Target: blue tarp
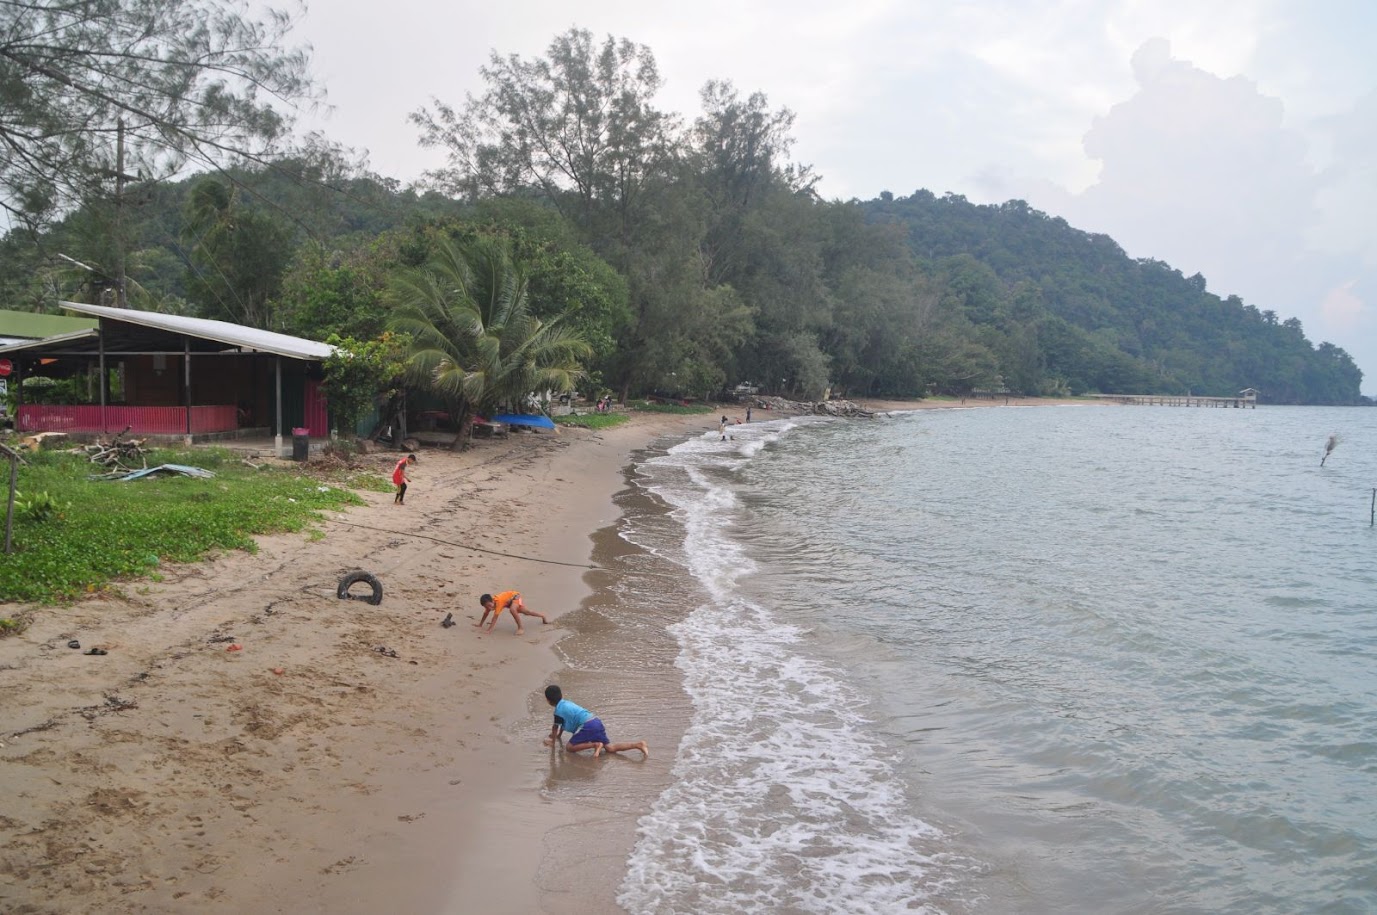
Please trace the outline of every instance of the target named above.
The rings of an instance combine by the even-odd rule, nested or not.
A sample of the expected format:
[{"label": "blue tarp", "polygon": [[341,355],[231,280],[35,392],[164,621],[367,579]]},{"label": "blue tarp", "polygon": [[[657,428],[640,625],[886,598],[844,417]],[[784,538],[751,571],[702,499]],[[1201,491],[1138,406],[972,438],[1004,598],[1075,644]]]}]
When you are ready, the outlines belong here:
[{"label": "blue tarp", "polygon": [[513,426],[526,426],[545,429],[555,429],[555,423],[549,418],[543,415],[505,414],[490,416],[490,422],[503,423]]}]

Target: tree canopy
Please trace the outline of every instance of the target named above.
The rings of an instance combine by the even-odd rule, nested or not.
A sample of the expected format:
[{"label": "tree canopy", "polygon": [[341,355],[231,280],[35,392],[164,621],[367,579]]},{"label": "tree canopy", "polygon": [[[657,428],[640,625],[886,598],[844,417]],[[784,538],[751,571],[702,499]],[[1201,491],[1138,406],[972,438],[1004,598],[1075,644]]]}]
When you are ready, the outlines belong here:
[{"label": "tree canopy", "polygon": [[396,306],[390,326],[410,339],[406,362],[416,381],[443,397],[460,428],[456,446],[465,442],[474,413],[516,406],[532,391],[570,392],[583,373],[580,360],[589,356],[590,347],[556,318],[545,322],[531,312],[525,268],[513,261],[507,244],[494,238],[475,238],[461,244],[443,236],[437,240],[433,257],[424,265],[397,274],[388,292]]},{"label": "tree canopy", "polygon": [[[648,47],[573,28],[533,59],[494,54],[480,71],[486,91],[457,105],[439,99],[413,116],[422,142],[446,150],[447,164],[421,186],[404,188],[325,140],[290,156],[232,166],[183,181],[131,181],[118,209],[108,196],[85,199],[38,234],[53,258],[12,232],[0,242],[0,291],[11,307],[44,308],[60,297],[100,301],[117,258],[124,257],[138,306],[225,318],[318,339],[334,334],[372,342],[390,327],[411,334],[412,382],[435,387],[460,417],[519,396],[518,388],[565,388],[577,379],[603,391],[712,396],[743,381],[786,395],[921,396],[988,390],[1021,394],[1184,393],[1227,396],[1252,386],[1270,403],[1357,403],[1362,375],[1343,348],[1308,340],[1299,322],[1213,292],[1202,275],[1186,276],[1161,261],[1131,258],[1108,236],[1083,232],[1018,200],[985,206],[923,190],[864,201],[823,201],[809,166],[791,160],[793,113],[719,79],[703,86],[698,115],[687,119],[658,106],[659,73]],[[137,9],[210,9],[210,1],[145,0]],[[552,344],[538,361],[527,358],[517,340]],[[114,221],[122,221],[123,253],[109,242]]]},{"label": "tree canopy", "polygon": [[268,11],[263,19],[251,18],[248,4],[237,0],[0,0],[0,206],[15,224],[35,225],[75,204],[107,197],[122,174],[141,181],[167,176],[188,163],[211,167],[242,156],[264,160],[289,133],[292,106],[313,96],[306,51],[285,46],[292,19],[281,11]]}]

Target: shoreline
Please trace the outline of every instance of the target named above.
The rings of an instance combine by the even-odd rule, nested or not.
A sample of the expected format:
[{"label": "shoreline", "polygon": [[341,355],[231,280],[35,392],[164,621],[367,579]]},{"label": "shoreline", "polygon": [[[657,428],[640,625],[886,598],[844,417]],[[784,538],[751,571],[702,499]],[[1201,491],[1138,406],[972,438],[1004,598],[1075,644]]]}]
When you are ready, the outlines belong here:
[{"label": "shoreline", "polygon": [[[615,545],[616,504],[632,455],[654,443],[713,431],[715,415],[642,414],[612,429],[514,437],[460,453],[423,451],[402,510],[386,494],[366,493],[367,506],[327,515],[323,540],[292,533],[261,538],[258,554],[233,553],[167,571],[165,580],[125,583],[125,593],[37,611],[29,630],[0,642],[0,685],[11,698],[0,726],[0,765],[12,801],[0,817],[4,908],[13,912],[341,911],[528,912],[563,908],[571,897],[612,905],[640,809],[590,810],[541,788],[565,778],[637,778],[647,787],[666,783],[675,758],[674,726],[657,727],[646,769],[633,759],[608,761],[628,769],[558,768],[539,745],[550,719],[538,691],[555,676],[595,691],[597,680],[565,668],[558,642],[582,632],[583,614],[605,598],[589,557]],[[506,615],[492,634],[476,634],[477,595],[515,587],[552,625],[527,617],[525,636],[516,638]],[[377,607],[334,599],[334,582],[351,567],[369,569],[385,581],[385,601]],[[961,407],[961,403],[869,401],[865,408],[880,411]],[[109,647],[109,657],[91,658],[64,647],[70,638]],[[610,727],[632,736],[619,713],[608,713]],[[443,630],[438,621],[451,610],[459,626]],[[225,637],[244,648],[227,654]]]}]

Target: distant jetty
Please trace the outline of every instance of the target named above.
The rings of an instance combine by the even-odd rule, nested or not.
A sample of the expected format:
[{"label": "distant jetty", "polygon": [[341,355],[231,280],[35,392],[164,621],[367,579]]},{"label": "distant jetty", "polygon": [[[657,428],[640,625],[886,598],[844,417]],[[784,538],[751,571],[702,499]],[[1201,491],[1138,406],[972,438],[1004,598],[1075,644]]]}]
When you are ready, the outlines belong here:
[{"label": "distant jetty", "polygon": [[1095,394],[1090,396],[1103,401],[1131,405],[1174,406],[1221,408],[1255,408],[1259,392],[1255,389],[1248,388],[1231,397],[1214,397],[1194,395],[1134,394]]}]

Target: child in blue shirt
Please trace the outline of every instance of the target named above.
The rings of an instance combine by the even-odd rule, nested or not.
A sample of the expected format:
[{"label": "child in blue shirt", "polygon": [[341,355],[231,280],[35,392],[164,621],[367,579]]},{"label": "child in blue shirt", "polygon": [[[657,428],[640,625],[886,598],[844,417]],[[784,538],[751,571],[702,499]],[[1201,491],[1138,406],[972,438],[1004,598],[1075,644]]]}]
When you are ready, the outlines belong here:
[{"label": "child in blue shirt", "polygon": [[576,752],[592,747],[595,759],[603,752],[616,753],[634,749],[639,751],[648,759],[648,747],[646,741],[611,743],[601,720],[591,712],[564,698],[558,685],[548,685],[544,692],[547,702],[554,707],[554,721],[550,734],[544,741],[545,746],[553,746],[559,739],[562,732],[567,731],[571,735],[565,747],[569,751]]}]

